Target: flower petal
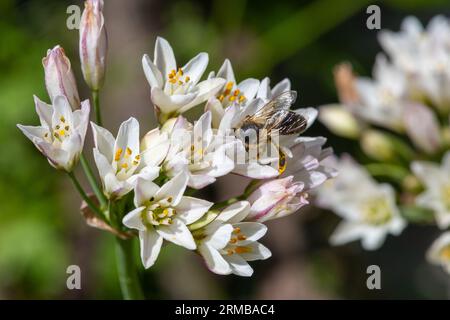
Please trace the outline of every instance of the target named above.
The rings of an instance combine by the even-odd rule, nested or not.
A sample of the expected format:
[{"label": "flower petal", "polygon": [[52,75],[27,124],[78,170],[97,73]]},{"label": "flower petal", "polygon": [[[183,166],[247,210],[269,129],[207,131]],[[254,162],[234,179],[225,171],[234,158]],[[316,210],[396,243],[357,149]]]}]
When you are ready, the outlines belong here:
[{"label": "flower petal", "polygon": [[177,245],[182,246],[190,250],[196,250],[196,244],[193,238],[191,233],[185,224],[179,219],[174,219],[172,224],[165,226],[159,226],[156,230],[164,239],[173,243]]},{"label": "flower petal", "polygon": [[232,273],[240,276],[249,277],[253,274],[253,270],[249,264],[240,256],[237,254],[231,254],[233,255],[228,255],[224,256],[225,260],[229,263],[232,269]]},{"label": "flower petal", "polygon": [[246,201],[239,201],[229,206],[222,210],[220,214],[217,217],[215,221],[220,221],[230,223],[236,223],[241,221],[248,215],[250,208],[250,203]]},{"label": "flower petal", "polygon": [[249,252],[247,252],[239,254],[243,259],[247,261],[264,260],[270,258],[272,254],[270,250],[259,242],[255,242],[245,246],[249,249]]},{"label": "flower petal", "polygon": [[162,88],[164,84],[163,78],[161,73],[153,62],[152,62],[147,54],[144,54],[142,61],[143,68],[146,78],[149,83],[151,88],[155,87]]},{"label": "flower petal", "polygon": [[[197,97],[197,93],[191,93],[180,95],[167,95],[161,88],[153,87],[151,91],[151,98],[154,105],[160,109],[162,113],[170,113],[174,112],[183,107],[191,102]],[[181,113],[181,111],[178,112]]]},{"label": "flower petal", "polygon": [[156,200],[158,200],[169,197],[172,197],[172,202],[173,206],[177,206],[181,200],[186,188],[188,180],[187,173],[181,172],[162,186],[155,195]]},{"label": "flower petal", "polygon": [[177,213],[177,217],[184,223],[188,225],[196,221],[202,217],[210,208],[214,204],[208,201],[196,198],[185,196],[183,196],[180,201],[175,208]]},{"label": "flower petal", "polygon": [[151,181],[140,178],[138,178],[137,181],[135,189],[135,195],[134,200],[135,206],[140,206],[150,199],[155,196],[155,195],[159,189],[159,186]]},{"label": "flower petal", "polygon": [[127,148],[131,151],[130,157],[134,157],[140,154],[140,150],[139,143],[140,145],[139,136],[139,123],[135,118],[131,117],[129,119],[121,124],[118,132],[116,141],[114,147],[114,154],[120,148],[125,156]]},{"label": "flower petal", "polygon": [[204,245],[199,246],[199,252],[203,257],[209,270],[217,274],[224,275],[231,274],[232,270],[229,263],[225,260],[219,252],[215,249],[206,244],[202,244]]},{"label": "flower petal", "polygon": [[42,101],[36,96],[34,95],[33,97],[34,99],[36,111],[39,117],[42,126],[50,128],[52,127],[52,119],[53,109],[52,105],[50,105]]},{"label": "flower petal", "polygon": [[122,222],[126,227],[137,230],[144,231],[146,230],[146,228],[142,221],[142,214],[141,214],[145,207],[139,207],[126,214],[122,220]]},{"label": "flower petal", "polygon": [[197,84],[201,77],[205,71],[208,64],[209,58],[207,53],[201,52],[203,53],[200,53],[189,61],[182,69],[185,76],[188,76],[194,85]]},{"label": "flower petal", "polygon": [[115,139],[111,133],[108,130],[97,125],[93,122],[91,122],[95,146],[101,154],[103,154],[110,163],[112,163],[114,155],[114,151]]},{"label": "flower petal", "polygon": [[197,84],[196,88],[198,89],[197,96],[191,102],[180,108],[179,113],[182,113],[187,111],[193,107],[207,100],[211,97],[218,93],[219,91],[225,83],[225,80],[221,78],[214,78],[212,79],[204,80]]},{"label": "flower petal", "polygon": [[156,66],[160,71],[164,79],[166,79],[171,71],[177,69],[176,62],[173,50],[168,41],[161,37],[157,37],[155,45],[154,56],[154,61]]},{"label": "flower petal", "polygon": [[228,60],[230,59],[225,59],[224,62],[220,68],[218,72],[216,77],[225,79],[228,82],[232,82],[236,85],[236,81],[233,69],[230,61]]},{"label": "flower petal", "polygon": [[146,231],[139,231],[140,246],[140,250],[141,258],[143,264],[146,269],[150,268],[155,262],[158,256],[163,242],[163,238],[153,229],[150,229]]}]

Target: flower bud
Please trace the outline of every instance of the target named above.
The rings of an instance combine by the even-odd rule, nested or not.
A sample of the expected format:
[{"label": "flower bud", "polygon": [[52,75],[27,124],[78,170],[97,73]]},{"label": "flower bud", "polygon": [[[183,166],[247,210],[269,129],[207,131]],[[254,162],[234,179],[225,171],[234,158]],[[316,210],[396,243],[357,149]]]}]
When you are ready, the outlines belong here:
[{"label": "flower bud", "polygon": [[42,62],[44,67],[46,88],[52,104],[56,96],[65,96],[69,102],[72,109],[78,109],[80,106],[80,101],[75,79],[74,75],[71,69],[71,64],[64,51],[59,45],[47,51],[47,56],[43,58]]},{"label": "flower bud", "polygon": [[332,132],[336,135],[352,139],[358,138],[361,130],[359,125],[355,117],[348,111],[344,108],[338,105],[328,105],[320,108],[319,115],[319,120]]},{"label": "flower bud", "polygon": [[80,25],[80,41],[79,46],[81,65],[84,78],[91,90],[98,90],[102,87],[104,78],[107,49],[107,40],[106,29],[104,25],[104,18],[102,13],[103,7],[103,0],[87,0],[85,3],[85,8],[82,14]]},{"label": "flower bud", "polygon": [[305,185],[301,182],[293,182],[293,176],[289,176],[285,178],[276,179],[266,182],[259,187],[247,198],[251,205],[250,213],[245,220],[263,222],[269,220],[280,218],[295,212],[300,208],[309,203],[307,202],[308,194],[303,191]]},{"label": "flower bud", "polygon": [[370,157],[376,160],[381,161],[391,161],[395,159],[396,154],[395,147],[393,142],[389,136],[379,131],[373,130],[369,130],[364,132],[361,138],[361,146],[364,152]]}]

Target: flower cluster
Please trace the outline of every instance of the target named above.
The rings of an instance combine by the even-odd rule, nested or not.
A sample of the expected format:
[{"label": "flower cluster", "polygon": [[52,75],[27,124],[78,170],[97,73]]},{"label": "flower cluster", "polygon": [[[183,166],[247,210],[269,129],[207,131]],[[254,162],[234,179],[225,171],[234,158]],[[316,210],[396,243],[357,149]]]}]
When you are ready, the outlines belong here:
[{"label": "flower cluster", "polygon": [[[42,125],[37,127],[18,125],[24,133],[48,159],[55,168],[66,171],[83,197],[85,204],[83,211],[89,225],[110,231],[122,239],[139,236],[141,260],[145,268],[151,267],[156,261],[164,241],[198,252],[204,259],[209,269],[218,274],[232,274],[248,277],[254,272],[247,261],[267,259],[271,256],[271,251],[259,242],[268,229],[263,222],[292,214],[307,204],[309,192],[335,175],[335,170],[325,164],[326,158],[332,154],[332,150],[324,147],[326,138],[298,136],[314,122],[318,112],[313,108],[289,110],[296,97],[289,80],[285,79],[271,89],[269,80],[247,79],[237,83],[230,61],[226,60],[218,72],[211,72],[207,78],[202,80],[208,65],[208,53],[200,53],[183,66],[177,64],[173,50],[168,41],[160,37],[156,39],[152,60],[146,53],[142,60],[143,70],[151,90],[151,99],[159,126],[145,134],[141,134],[138,120],[132,117],[122,123],[116,136],[102,126],[98,93],[103,84],[105,69],[107,40],[103,14],[103,0],[87,0],[80,27],[80,57],[83,75],[86,83],[92,91],[96,120],[91,122],[94,141],[93,155],[100,179],[98,183],[82,153],[85,135],[88,128],[90,105],[88,100],[81,102],[69,61],[62,48],[58,46],[48,52],[43,61],[47,88],[52,104],[47,104],[35,98],[36,109]],[[216,182],[218,178],[229,174],[235,174],[248,177],[248,185],[241,195],[216,203],[200,198],[199,190]],[[86,194],[75,176],[74,169],[79,159],[94,193],[90,196]],[[195,107],[203,108],[204,112],[198,119],[188,119],[184,113]]]},{"label": "flower cluster", "polygon": [[[404,20],[400,32],[382,31],[379,35],[379,41],[385,52],[378,55],[374,66],[373,79],[355,76],[349,64],[342,64],[335,69],[335,80],[341,104],[321,106],[319,118],[331,131],[340,136],[359,141],[362,150],[361,165],[346,157],[334,160],[336,168],[340,168],[340,176],[333,182],[323,187],[319,193],[319,204],[333,210],[344,219],[330,239],[333,244],[340,244],[360,238],[365,249],[375,249],[380,247],[387,232],[398,236],[408,222],[435,222],[438,228],[447,229],[450,225],[450,118],[450,21],[442,16],[435,16],[425,29],[415,17],[409,17]],[[448,271],[450,242],[447,232],[432,247],[428,255],[431,262],[447,266]]]}]

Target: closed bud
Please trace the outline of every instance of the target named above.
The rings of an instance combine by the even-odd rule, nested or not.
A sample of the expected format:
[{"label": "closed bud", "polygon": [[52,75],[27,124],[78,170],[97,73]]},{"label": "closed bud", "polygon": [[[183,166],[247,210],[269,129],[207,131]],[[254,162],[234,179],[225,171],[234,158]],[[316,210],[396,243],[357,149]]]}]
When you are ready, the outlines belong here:
[{"label": "closed bud", "polygon": [[360,126],[356,118],[348,111],[339,105],[327,105],[320,108],[319,115],[319,119],[330,131],[339,136],[346,137],[346,138],[355,139],[359,137],[361,130]]},{"label": "closed bud", "polygon": [[381,161],[390,161],[394,160],[396,156],[396,152],[394,143],[391,138],[387,135],[379,131],[373,130],[367,130],[362,134],[361,141],[361,146],[364,152],[370,157],[376,160]]},{"label": "closed bud", "polygon": [[75,79],[74,75],[71,69],[71,64],[64,51],[59,45],[47,51],[47,56],[43,58],[42,62],[43,64],[45,75],[45,82],[47,91],[52,103],[57,96],[65,96],[67,99],[72,109],[78,109],[80,106],[80,101]]},{"label": "closed bud", "polygon": [[103,0],[89,0],[85,2],[85,8],[82,14],[79,31],[80,33],[80,41],[79,46],[81,65],[84,78],[91,90],[98,90],[102,87],[104,78],[107,50],[107,37],[102,10],[103,10]]}]

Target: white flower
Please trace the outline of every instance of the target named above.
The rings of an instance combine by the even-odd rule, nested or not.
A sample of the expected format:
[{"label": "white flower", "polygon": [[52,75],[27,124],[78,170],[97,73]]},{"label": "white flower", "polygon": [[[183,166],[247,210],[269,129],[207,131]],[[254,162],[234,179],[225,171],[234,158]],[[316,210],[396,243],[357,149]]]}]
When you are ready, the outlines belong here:
[{"label": "white flower", "polygon": [[64,96],[67,98],[70,105],[74,110],[80,108],[80,100],[74,75],[71,68],[71,64],[62,47],[58,45],[47,51],[47,56],[42,59],[45,75],[45,83],[48,94],[52,103],[57,96]]},{"label": "white flower", "polygon": [[249,214],[246,219],[250,221],[264,222],[269,220],[276,219],[286,216],[295,212],[308,203],[307,199],[309,194],[303,193],[304,185],[301,181],[293,182],[293,176],[288,176],[288,177],[271,180],[262,184],[251,194],[247,200],[251,203],[251,209]]},{"label": "white flower", "polygon": [[341,105],[335,104],[330,105],[325,105],[320,107],[319,112],[319,120],[333,133],[339,136],[353,139],[358,138],[361,132],[361,126],[358,121],[351,112]]},{"label": "white flower", "polygon": [[183,67],[177,68],[175,57],[172,49],[170,45],[165,39],[158,37],[155,44],[154,61],[151,61],[148,55],[144,55],[142,61],[145,74],[148,81],[151,87],[151,93],[152,101],[159,113],[170,116],[180,114],[201,103],[217,93],[221,89],[226,80],[219,78],[206,80],[199,82],[208,64],[208,57],[207,53],[200,53],[192,59]]},{"label": "white flower", "polygon": [[246,79],[237,84],[232,66],[230,61],[226,59],[216,75],[212,71],[207,79],[221,78],[226,80],[226,83],[220,91],[215,96],[210,98],[205,106],[205,110],[210,110],[212,115],[212,124],[214,128],[218,128],[221,120],[227,107],[235,103],[240,106],[244,106],[253,100],[259,88],[259,80],[251,78]]},{"label": "white flower", "polygon": [[447,231],[438,237],[433,243],[427,252],[427,259],[431,264],[442,266],[446,272],[450,274],[450,231]]},{"label": "white flower", "polygon": [[35,145],[48,159],[49,163],[56,168],[71,172],[74,166],[77,162],[82,151],[87,128],[89,120],[90,105],[88,100],[83,101],[80,109],[73,111],[66,97],[64,96],[56,96],[53,100],[53,105],[49,105],[41,101],[35,95],[34,99],[37,113],[41,122],[41,126],[30,126],[18,125],[18,127]]},{"label": "white flower", "polygon": [[450,24],[448,19],[442,15],[438,15],[433,18],[425,29],[417,18],[413,17],[408,17],[403,21],[400,32],[384,31],[380,33],[380,42],[384,49],[388,52],[396,66],[402,70],[409,77],[413,93],[417,96],[424,95],[441,111],[449,111],[450,94],[448,88],[450,85]]},{"label": "white flower", "polygon": [[215,182],[217,177],[223,176],[234,170],[234,161],[228,157],[227,152],[235,143],[234,137],[228,137],[215,134],[211,127],[211,113],[208,111],[201,116],[194,126],[188,125],[187,121],[180,119],[179,124],[175,126],[171,134],[171,146],[164,167],[166,173],[171,177],[177,174],[181,171],[185,171],[189,177],[188,185],[193,188],[200,189]]},{"label": "white flower", "polygon": [[332,245],[339,245],[347,243],[361,238],[363,249],[370,250],[374,250],[379,248],[383,243],[387,234],[390,233],[396,235],[400,234],[406,225],[405,220],[401,217],[395,202],[395,192],[391,186],[387,184],[380,184],[373,180],[365,170],[350,159],[344,158],[335,164],[339,174],[336,178],[327,182],[319,189],[317,201],[319,206],[332,210],[344,219],[338,226],[331,236],[330,241]]},{"label": "white flower", "polygon": [[253,274],[253,270],[247,261],[264,260],[271,256],[270,250],[257,241],[266,233],[267,227],[261,223],[253,222],[242,222],[248,214],[250,206],[248,202],[242,201],[229,206],[222,211],[214,221],[209,224],[202,230],[196,233],[196,239],[198,239],[198,250],[205,260],[208,267],[212,272],[225,275],[232,273],[241,276],[249,277]]},{"label": "white flower", "polygon": [[436,221],[439,228],[444,229],[450,225],[450,152],[447,152],[444,157],[441,166],[428,162],[417,161],[412,163],[411,168],[413,172],[421,181],[425,187],[425,191],[416,198],[417,205],[428,208],[434,211]]},{"label": "white flower", "polygon": [[[95,160],[103,186],[103,191],[108,198],[120,198],[132,190],[138,177],[143,177],[149,180],[152,180],[157,177],[159,172],[158,161],[151,162],[152,157],[147,157],[149,162],[145,163],[141,160],[140,144],[139,141],[139,123],[135,118],[131,118],[121,124],[116,140],[109,131],[91,122],[94,136],[95,147],[93,151]],[[151,155],[153,149],[147,149],[146,152]],[[160,156],[155,153],[155,157]]]},{"label": "white flower", "polygon": [[393,65],[389,64],[385,56],[381,54],[378,54],[374,68],[374,79],[359,77],[356,80],[355,86],[359,99],[359,103],[351,110],[357,115],[368,122],[392,129],[397,130],[402,130],[403,126],[402,122],[403,108],[403,100],[407,93],[407,84],[405,74]]},{"label": "white flower", "polygon": [[142,262],[145,268],[151,267],[155,262],[160,251],[163,240],[169,241],[177,245],[182,246],[190,250],[195,250],[197,246],[187,226],[201,218],[209,209],[213,203],[203,200],[191,197],[183,196],[187,185],[188,177],[183,173],[181,173],[160,187],[151,181],[139,178],[135,190],[135,196],[134,201],[137,208],[126,215],[123,219],[123,224],[128,227],[139,231],[140,249]]}]

